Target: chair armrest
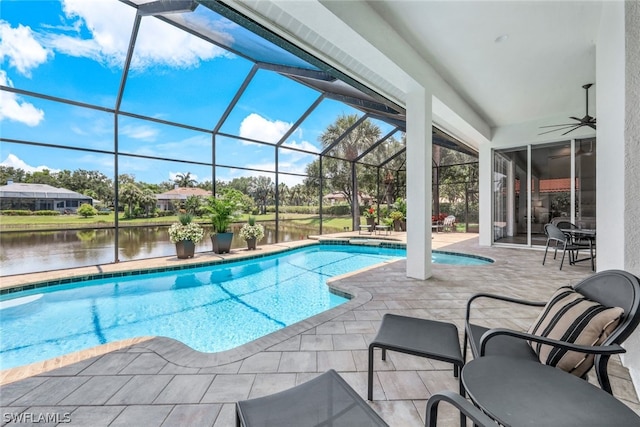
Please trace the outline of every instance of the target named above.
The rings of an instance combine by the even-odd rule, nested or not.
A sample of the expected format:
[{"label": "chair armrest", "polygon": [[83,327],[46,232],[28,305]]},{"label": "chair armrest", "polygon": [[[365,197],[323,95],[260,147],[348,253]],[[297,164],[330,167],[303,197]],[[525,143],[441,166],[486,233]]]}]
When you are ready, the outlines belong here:
[{"label": "chair armrest", "polygon": [[593,346],[580,345],[531,334],[523,332],[500,328],[495,328],[484,333],[480,339],[480,356],[485,356],[485,349],[487,344],[490,339],[496,336],[503,335],[519,338],[525,340],[547,344],[552,346],[587,354],[606,355],[625,353],[625,349],[616,344]]},{"label": "chair armrest", "polygon": [[437,417],[438,405],[442,400],[454,406],[463,414],[470,418],[475,426],[484,427],[496,427],[496,422],[482,412],[459,394],[449,391],[442,391],[434,394],[429,399],[426,408],[426,418],[425,427],[436,427]]},{"label": "chair armrest", "polygon": [[469,323],[471,307],[474,300],[481,298],[485,298],[497,300],[523,305],[537,307],[544,307],[547,302],[530,301],[511,297],[500,295],[485,293],[479,293],[470,297],[467,302],[466,315],[466,323]]}]

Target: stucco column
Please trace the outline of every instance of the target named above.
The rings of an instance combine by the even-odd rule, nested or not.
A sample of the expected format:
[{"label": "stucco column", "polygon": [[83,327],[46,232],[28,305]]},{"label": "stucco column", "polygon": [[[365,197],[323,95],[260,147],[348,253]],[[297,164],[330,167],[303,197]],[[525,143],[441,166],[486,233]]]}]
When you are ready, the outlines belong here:
[{"label": "stucco column", "polygon": [[[640,106],[640,79],[637,74],[640,64],[640,6],[637,2],[604,2],[596,48],[597,128],[597,234],[597,270],[622,269],[640,277],[640,259],[638,252],[640,237],[637,216],[640,209],[640,118],[637,111]],[[620,356],[624,365],[628,368],[636,390],[640,394],[640,328],[636,330],[623,345],[628,352]]]},{"label": "stucco column", "polygon": [[[638,216],[640,209],[640,116],[638,112],[640,108],[640,77],[638,71],[640,67],[640,2],[626,1],[625,6],[625,120],[624,143],[625,148],[624,181],[625,206],[624,211],[624,231],[625,235],[624,250],[624,269],[640,277],[640,230]],[[623,363],[629,368],[637,393],[640,394],[640,329],[636,329],[624,345],[628,352],[622,356]]]},{"label": "stucco column", "polygon": [[411,90],[407,96],[406,112],[407,116],[406,144],[407,178],[407,277],[424,280],[432,276],[431,254],[432,250],[431,243],[432,179],[432,94],[420,86]]}]

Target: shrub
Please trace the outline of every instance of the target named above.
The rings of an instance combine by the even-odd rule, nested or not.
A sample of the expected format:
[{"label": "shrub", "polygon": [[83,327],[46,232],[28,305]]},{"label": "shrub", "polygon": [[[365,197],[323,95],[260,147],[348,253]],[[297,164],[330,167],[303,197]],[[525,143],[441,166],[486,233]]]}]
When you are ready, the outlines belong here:
[{"label": "shrub", "polygon": [[60,215],[60,212],[51,210],[40,210],[42,211],[37,211],[33,212],[33,215],[42,216],[56,216]]},{"label": "shrub", "polygon": [[98,211],[91,205],[87,203],[85,203],[80,206],[77,211],[78,214],[85,218],[90,217],[97,215]]},{"label": "shrub", "polygon": [[29,216],[33,215],[33,212],[29,210],[2,210],[1,212],[0,210],[0,215],[9,216]]}]

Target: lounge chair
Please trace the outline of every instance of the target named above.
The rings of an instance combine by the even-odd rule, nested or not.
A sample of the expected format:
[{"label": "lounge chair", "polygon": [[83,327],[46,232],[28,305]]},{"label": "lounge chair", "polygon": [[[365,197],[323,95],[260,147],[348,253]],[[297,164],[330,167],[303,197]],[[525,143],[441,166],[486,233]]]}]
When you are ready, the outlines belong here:
[{"label": "lounge chair", "polygon": [[448,215],[444,220],[442,226],[442,231],[455,231],[455,223],[456,217],[452,215]]},{"label": "lounge chair", "polygon": [[[490,355],[506,356],[531,360],[564,368],[585,379],[588,371],[594,366],[600,387],[608,393],[612,392],[607,370],[608,361],[612,355],[626,352],[620,345],[631,335],[640,322],[640,280],[628,272],[617,270],[610,270],[596,273],[572,287],[564,287],[557,290],[548,302],[534,302],[504,296],[480,293],[473,296],[467,302],[464,343],[468,343],[474,358]],[[473,304],[480,299],[489,299],[533,307],[545,307],[528,332],[497,328],[492,329],[472,323],[471,314]],[[594,323],[599,320],[605,322],[600,330]],[[587,339],[591,326],[596,335]],[[578,327],[574,327],[578,318],[584,320]],[[609,323],[600,313],[611,316]],[[466,361],[467,348],[465,344],[463,357]],[[599,314],[590,318],[591,313]]]},{"label": "lounge chair", "polygon": [[316,378],[284,391],[267,396],[236,402],[236,427],[282,427],[286,426],[307,427],[324,426],[341,427],[372,427],[377,426],[388,427],[387,423],[352,389],[336,371],[329,370]]}]

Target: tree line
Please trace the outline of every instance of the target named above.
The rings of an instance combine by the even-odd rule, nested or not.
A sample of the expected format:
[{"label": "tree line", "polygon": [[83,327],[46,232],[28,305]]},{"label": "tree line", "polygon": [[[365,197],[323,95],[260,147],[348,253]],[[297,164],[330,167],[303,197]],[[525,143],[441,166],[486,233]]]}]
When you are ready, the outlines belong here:
[{"label": "tree line", "polygon": [[[369,152],[370,147],[381,138],[381,129],[369,119],[365,120],[350,132],[346,133],[358,120],[358,115],[340,115],[319,137],[323,150],[332,147],[322,160],[323,194],[334,192],[340,193],[355,215],[359,215],[359,205],[351,206],[354,194],[367,194],[379,199],[380,203],[392,204],[399,198],[405,198],[406,179],[404,154],[387,161],[405,146],[405,135],[399,140],[391,136]],[[111,178],[99,171],[82,169],[53,172],[49,170],[29,172],[19,168],[0,166],[0,185],[5,185],[11,180],[15,182],[45,184],[74,191],[99,201],[103,207],[113,207],[115,203],[115,188]],[[118,176],[119,200],[128,216],[149,216],[154,212],[157,202],[155,195],[171,190],[176,186],[196,188],[213,191],[212,182],[207,180],[199,182],[188,172],[176,174],[174,179],[156,183],[149,183],[137,180],[133,174],[122,174]],[[229,189],[237,190],[248,197],[246,204],[258,213],[266,213],[267,206],[275,205],[276,183],[268,176],[237,177],[229,181],[216,180],[216,193],[221,194]],[[320,161],[319,157],[306,166],[302,183],[291,186],[279,182],[277,195],[281,206],[319,206],[320,184]],[[440,183],[464,182],[477,177],[477,169],[458,167],[440,168]],[[463,162],[466,156],[451,150],[434,150],[434,155],[440,163]],[[453,202],[463,196],[455,186],[447,186],[442,193]],[[356,182],[352,182],[352,163],[365,153],[361,161],[373,165],[385,164],[382,168],[356,164]],[[195,204],[195,200],[185,202]]]}]

